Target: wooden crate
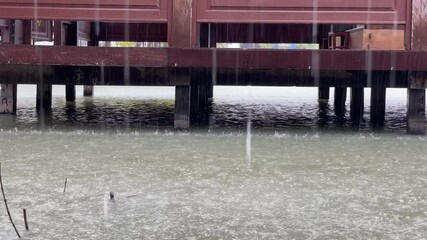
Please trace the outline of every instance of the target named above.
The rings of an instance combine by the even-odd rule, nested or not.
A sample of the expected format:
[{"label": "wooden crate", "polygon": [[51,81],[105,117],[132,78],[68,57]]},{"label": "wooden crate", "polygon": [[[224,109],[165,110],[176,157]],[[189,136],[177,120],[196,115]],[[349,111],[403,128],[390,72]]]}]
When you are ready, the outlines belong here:
[{"label": "wooden crate", "polygon": [[350,35],[350,39],[349,48],[352,49],[379,50],[405,50],[404,33],[404,29],[369,29],[359,28],[357,29],[349,30]]}]

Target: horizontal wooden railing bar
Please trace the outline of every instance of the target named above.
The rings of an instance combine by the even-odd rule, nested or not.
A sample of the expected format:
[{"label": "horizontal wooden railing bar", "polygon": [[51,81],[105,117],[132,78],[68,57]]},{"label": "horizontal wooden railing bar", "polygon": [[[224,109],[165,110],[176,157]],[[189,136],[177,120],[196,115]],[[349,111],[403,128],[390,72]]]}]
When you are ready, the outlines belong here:
[{"label": "horizontal wooden railing bar", "polygon": [[288,50],[266,49],[211,49],[207,48],[199,49],[157,48],[107,48],[93,47],[45,46],[2,45],[0,49],[0,65],[16,64],[21,65],[48,65],[83,66],[119,66],[142,67],[168,67],[191,68],[227,68],[250,69],[297,69],[320,70],[363,70],[368,71],[372,70],[387,71],[427,71],[427,51],[375,51],[353,50]]}]

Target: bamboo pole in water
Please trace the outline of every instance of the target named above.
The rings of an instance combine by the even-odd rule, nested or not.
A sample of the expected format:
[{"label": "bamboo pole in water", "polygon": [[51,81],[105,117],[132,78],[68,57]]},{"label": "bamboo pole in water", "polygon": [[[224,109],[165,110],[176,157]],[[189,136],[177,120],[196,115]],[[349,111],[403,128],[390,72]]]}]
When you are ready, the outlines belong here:
[{"label": "bamboo pole in water", "polygon": [[1,170],[1,161],[0,164],[0,187],[2,192],[3,198],[5,205],[8,216],[12,225],[13,226],[18,237],[18,238],[22,238],[21,237],[12,219],[7,202],[5,195],[4,189],[3,186]]},{"label": "bamboo pole in water", "polygon": [[27,218],[27,210],[24,208],[23,210],[24,222],[26,230],[29,231],[29,228]]},{"label": "bamboo pole in water", "polygon": [[67,178],[65,178],[64,188],[63,193],[67,192],[66,191],[67,182]]}]

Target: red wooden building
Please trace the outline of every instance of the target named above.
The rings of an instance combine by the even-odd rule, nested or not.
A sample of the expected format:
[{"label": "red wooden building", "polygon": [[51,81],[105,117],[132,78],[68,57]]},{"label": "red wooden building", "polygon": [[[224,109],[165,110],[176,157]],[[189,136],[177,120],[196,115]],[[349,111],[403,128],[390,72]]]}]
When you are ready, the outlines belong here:
[{"label": "red wooden building", "polygon": [[[2,95],[14,106],[10,112],[16,111],[16,83],[38,83],[38,108],[49,109],[51,104],[51,83],[67,85],[67,100],[73,101],[75,97],[75,85],[113,84],[122,85],[176,85],[176,103],[175,126],[179,128],[189,128],[191,118],[202,118],[207,101],[212,94],[213,84],[319,86],[319,99],[328,99],[329,87],[335,87],[335,104],[342,107],[347,87],[351,87],[351,115],[357,123],[360,119],[363,107],[363,89],[368,86],[372,89],[371,112],[372,126],[381,127],[384,121],[385,107],[385,88],[390,87],[408,87],[408,131],[412,133],[425,133],[425,96],[427,60],[427,6],[423,0],[213,0],[76,0],[69,2],[57,0],[0,0],[0,30],[1,36],[0,57],[0,81],[2,85]],[[318,44],[319,50],[235,49],[216,49],[217,43],[303,43]],[[119,48],[97,47],[102,43],[111,41],[152,42],[167,42],[169,48]],[[55,46],[45,47],[33,46],[36,41],[53,41]]]}]

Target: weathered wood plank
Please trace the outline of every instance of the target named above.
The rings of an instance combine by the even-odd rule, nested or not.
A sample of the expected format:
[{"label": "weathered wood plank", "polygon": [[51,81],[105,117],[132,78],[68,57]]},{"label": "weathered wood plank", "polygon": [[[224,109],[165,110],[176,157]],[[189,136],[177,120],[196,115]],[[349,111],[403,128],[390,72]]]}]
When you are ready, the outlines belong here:
[{"label": "weathered wood plank", "polygon": [[[248,69],[289,69],[312,70],[366,70],[368,65],[370,70],[389,71],[427,71],[427,51],[375,51],[353,50],[338,51],[328,50],[295,50],[289,51],[279,50],[243,49],[187,49],[165,48],[110,48],[59,46],[50,47],[34,46],[12,46],[0,45],[0,65],[42,65],[95,66],[167,67],[194,68],[210,68],[215,65],[219,68]],[[313,55],[319,60],[318,65],[313,64]]]},{"label": "weathered wood plank", "polygon": [[28,19],[51,20],[91,21],[105,21],[128,22],[167,22],[168,0],[130,0],[126,1],[110,0],[75,0],[71,1],[53,0],[40,0],[36,1],[30,0],[0,0],[0,19]]},{"label": "weathered wood plank", "polygon": [[313,23],[344,24],[405,24],[407,20],[406,17],[407,13],[406,9],[408,0],[378,0],[374,1],[366,0],[360,0],[356,1],[350,0],[321,0],[317,1],[307,0],[289,0],[287,1],[279,0],[203,0],[198,2],[197,17],[197,22],[213,22],[256,23],[260,22],[267,23],[305,23],[309,24]]},{"label": "weathered wood plank", "polygon": [[167,49],[163,48],[146,48],[142,49],[110,48],[88,47],[62,46],[47,47],[37,46],[0,46],[0,64],[13,64],[36,65],[68,65],[91,66],[123,66],[127,65],[131,66],[162,67],[166,67],[167,59]]},{"label": "weathered wood plank", "polygon": [[412,27],[413,25],[412,34],[412,49],[415,50],[422,50],[427,51],[427,2],[424,0],[413,0],[412,21]]}]

